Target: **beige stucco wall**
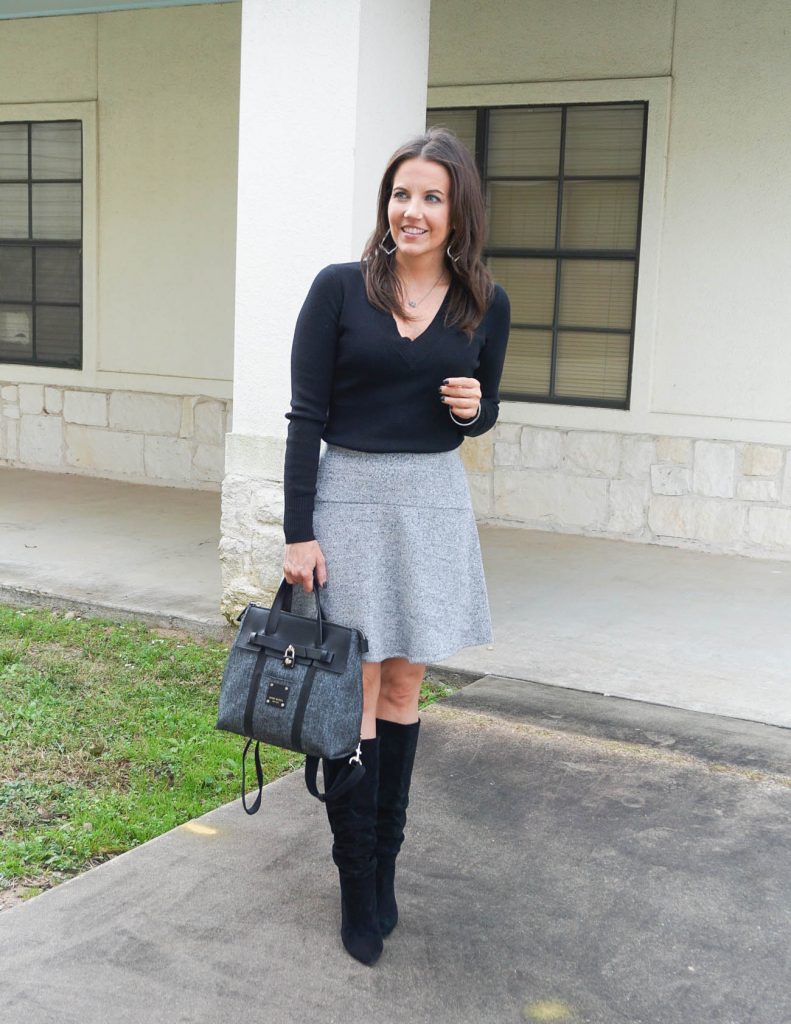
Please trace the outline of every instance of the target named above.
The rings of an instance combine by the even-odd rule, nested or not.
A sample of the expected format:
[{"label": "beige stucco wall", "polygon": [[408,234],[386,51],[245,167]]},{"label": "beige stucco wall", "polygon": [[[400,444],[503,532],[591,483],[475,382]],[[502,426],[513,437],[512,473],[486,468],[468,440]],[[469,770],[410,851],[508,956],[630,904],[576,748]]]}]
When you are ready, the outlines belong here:
[{"label": "beige stucco wall", "polygon": [[665,100],[656,86],[667,85],[667,116],[649,123],[649,162],[645,202],[649,217],[643,231],[631,410],[619,411],[533,403],[503,403],[503,422],[781,444],[791,444],[791,345],[787,344],[791,314],[791,194],[787,187],[791,134],[786,102],[791,90],[791,6],[784,0],[644,0],[599,0],[594,5],[571,0],[503,0],[488,8],[460,0],[435,0],[432,4],[429,106],[535,102],[593,102],[605,99],[647,99],[654,112]]},{"label": "beige stucco wall", "polygon": [[669,164],[662,247],[653,406],[659,413],[731,418],[750,426],[782,424],[785,441],[791,444],[791,345],[788,338],[791,321],[791,194],[788,184],[791,161],[791,120],[787,111],[791,85],[791,7],[786,0],[746,3],[735,0],[684,0],[679,4],[675,35]]},{"label": "beige stucco wall", "polygon": [[72,103],[77,117],[92,103],[95,116],[85,129],[96,134],[86,142],[86,157],[97,164],[86,169],[85,208],[86,236],[84,269],[87,274],[83,371],[2,365],[0,375],[4,381],[55,384],[80,388],[127,389],[153,393],[206,395],[230,400],[232,384],[240,22],[240,3],[5,21],[0,32],[0,120],[69,115]]},{"label": "beige stucco wall", "polygon": [[431,0],[429,86],[526,82],[666,75],[669,71],[672,49],[674,0],[596,0],[595,4],[581,0],[496,0],[487,6],[469,0]]}]

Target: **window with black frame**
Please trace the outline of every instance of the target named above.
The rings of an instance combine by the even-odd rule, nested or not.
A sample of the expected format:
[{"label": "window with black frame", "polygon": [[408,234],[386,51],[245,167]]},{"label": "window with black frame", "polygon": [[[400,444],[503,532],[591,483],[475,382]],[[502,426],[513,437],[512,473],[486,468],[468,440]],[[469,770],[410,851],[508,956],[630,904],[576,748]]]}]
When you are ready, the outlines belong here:
[{"label": "window with black frame", "polygon": [[80,120],[0,122],[0,362],[81,368],[82,355],[82,125]]},{"label": "window with black frame", "polygon": [[644,170],[647,104],[643,102],[478,108],[429,108],[426,125],[442,125],[454,131],[476,157],[485,188],[489,229],[484,255],[494,277],[509,293],[512,311],[511,335],[501,385],[501,397],[507,399],[628,409],[632,360]]}]

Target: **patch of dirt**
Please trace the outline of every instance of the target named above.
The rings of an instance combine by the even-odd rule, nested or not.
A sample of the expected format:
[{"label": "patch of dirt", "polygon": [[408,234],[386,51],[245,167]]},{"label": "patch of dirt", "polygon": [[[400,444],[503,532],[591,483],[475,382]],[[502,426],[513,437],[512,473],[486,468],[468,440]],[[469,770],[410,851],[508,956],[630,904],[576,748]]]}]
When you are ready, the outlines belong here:
[{"label": "patch of dirt", "polygon": [[150,627],[150,632],[158,637],[180,641],[186,641],[201,646],[206,646],[210,643],[217,642],[216,638],[206,635],[187,631],[183,629],[168,627]]},{"label": "patch of dirt", "polygon": [[57,642],[34,642],[30,643],[25,654],[26,656],[52,655],[68,661],[76,661],[85,658],[86,653],[84,647],[70,647]]},{"label": "patch of dirt", "polygon": [[32,890],[40,889],[44,891],[52,887],[55,883],[49,879],[42,878],[24,882],[12,883],[9,887],[0,889],[0,913],[36,897],[30,894]]},{"label": "patch of dirt", "polygon": [[83,748],[69,752],[59,752],[55,761],[51,750],[25,750],[16,755],[15,765],[0,768],[0,786],[20,780],[28,780],[32,786],[44,787],[51,786],[64,786],[96,790],[100,788],[113,790],[121,793],[128,792],[131,787],[132,760],[128,758],[104,759],[99,756],[102,752],[97,745],[93,750]]},{"label": "patch of dirt", "polygon": [[54,873],[48,876],[43,875],[23,881],[11,883],[8,887],[0,888],[0,913],[22,903],[26,902],[68,880],[75,878],[127,851],[119,850],[114,852],[96,856],[86,861],[82,869],[71,874],[63,873]]}]

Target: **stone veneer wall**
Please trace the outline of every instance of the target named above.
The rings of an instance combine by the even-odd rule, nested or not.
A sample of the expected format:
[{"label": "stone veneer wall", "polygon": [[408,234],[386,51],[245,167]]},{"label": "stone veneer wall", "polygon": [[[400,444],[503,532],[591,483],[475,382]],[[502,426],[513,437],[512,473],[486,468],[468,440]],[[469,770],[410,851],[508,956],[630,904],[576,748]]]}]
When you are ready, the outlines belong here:
[{"label": "stone veneer wall", "polygon": [[230,429],[230,402],[199,396],[179,396],[115,390],[91,390],[34,384],[0,384],[0,464],[194,488],[218,490],[223,480],[225,434]]},{"label": "stone veneer wall", "polygon": [[229,622],[251,601],[271,600],[282,578],[284,543],[282,525],[284,501],[282,485],[256,477],[228,474],[223,482],[222,493],[221,536],[219,551],[223,583],[221,610]]},{"label": "stone veneer wall", "polygon": [[462,451],[478,519],[484,522],[519,524],[531,528],[665,544],[714,552],[791,559],[791,448],[785,446],[599,431],[551,429],[504,422],[482,437],[464,441]]},{"label": "stone veneer wall", "polygon": [[[552,429],[500,422],[484,436],[464,440],[461,449],[478,521],[703,550],[791,560],[791,449],[781,446],[651,435]],[[276,482],[283,463],[282,443],[229,435],[229,471],[223,484],[220,556],[223,573],[223,611],[230,621],[248,601],[271,598],[280,580],[283,549],[282,524],[283,502],[282,485]],[[258,474],[267,466],[267,478]]]}]

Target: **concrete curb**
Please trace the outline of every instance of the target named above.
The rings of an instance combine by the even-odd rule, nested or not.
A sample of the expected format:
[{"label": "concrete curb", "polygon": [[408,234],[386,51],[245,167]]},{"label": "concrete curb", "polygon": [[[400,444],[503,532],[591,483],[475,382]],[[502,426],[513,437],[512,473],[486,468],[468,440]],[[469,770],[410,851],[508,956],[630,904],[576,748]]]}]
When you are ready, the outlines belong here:
[{"label": "concrete curb", "polygon": [[791,729],[757,722],[661,705],[628,698],[611,696],[519,679],[489,675],[471,682],[441,702],[444,706],[473,713],[480,713],[505,721],[524,723],[550,730],[634,744],[686,754],[714,765],[724,764],[791,780]]},{"label": "concrete curb", "polygon": [[55,594],[39,590],[22,588],[0,584],[0,602],[16,608],[36,607],[57,610],[72,610],[86,616],[106,618],[121,622],[134,620],[156,627],[177,629],[199,636],[230,640],[235,636],[238,627],[229,625],[219,616],[210,620],[153,612],[145,608],[92,601]]}]

